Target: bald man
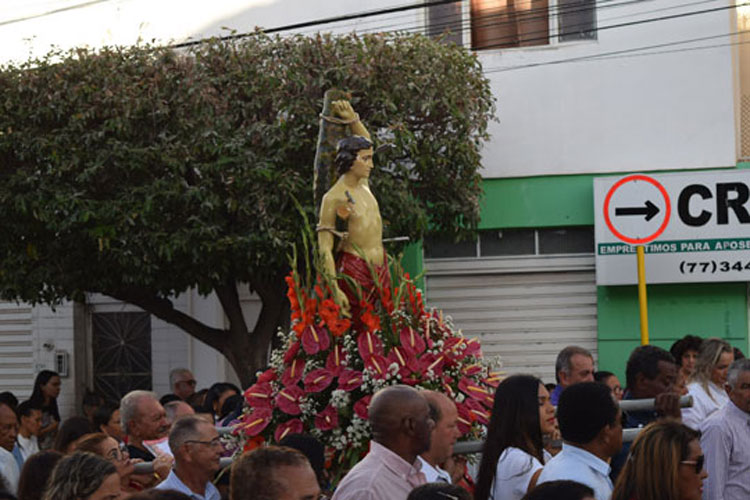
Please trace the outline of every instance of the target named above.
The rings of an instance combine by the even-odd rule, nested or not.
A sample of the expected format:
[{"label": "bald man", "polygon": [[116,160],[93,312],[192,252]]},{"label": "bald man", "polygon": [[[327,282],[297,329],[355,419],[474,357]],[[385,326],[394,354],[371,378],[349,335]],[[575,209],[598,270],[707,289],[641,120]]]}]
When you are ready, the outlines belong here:
[{"label": "bald man", "polygon": [[423,394],[428,403],[432,418],[436,424],[431,434],[431,443],[429,449],[421,454],[422,470],[427,482],[444,482],[451,483],[451,475],[440,467],[453,455],[453,447],[460,434],[458,427],[458,413],[455,403],[444,394],[433,391],[425,391]]},{"label": "bald man", "polygon": [[426,482],[418,456],[430,449],[430,436],[435,424],[431,416],[427,401],[420,392],[411,387],[403,385],[395,385],[383,389],[375,394],[368,409],[372,435],[369,454],[344,477],[335,492],[332,500],[406,500],[412,489]]}]

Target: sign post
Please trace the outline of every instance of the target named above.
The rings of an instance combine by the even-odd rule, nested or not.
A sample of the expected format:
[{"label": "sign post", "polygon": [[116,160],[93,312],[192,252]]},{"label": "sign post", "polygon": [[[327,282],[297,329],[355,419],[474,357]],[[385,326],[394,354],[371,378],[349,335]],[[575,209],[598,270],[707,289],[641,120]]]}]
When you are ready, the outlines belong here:
[{"label": "sign post", "polygon": [[640,320],[641,345],[649,344],[648,320],[647,301],[645,267],[645,253],[643,245],[637,245],[638,289]]}]

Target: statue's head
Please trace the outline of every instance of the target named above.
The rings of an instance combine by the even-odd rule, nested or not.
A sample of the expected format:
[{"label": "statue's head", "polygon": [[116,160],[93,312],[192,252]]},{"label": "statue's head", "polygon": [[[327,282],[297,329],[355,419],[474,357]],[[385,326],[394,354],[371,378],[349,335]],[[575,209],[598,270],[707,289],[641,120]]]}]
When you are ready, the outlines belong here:
[{"label": "statue's head", "polygon": [[338,175],[342,175],[349,171],[357,157],[358,152],[363,150],[373,148],[372,142],[366,138],[361,136],[353,135],[340,140],[337,145],[337,151],[334,164],[336,166]]}]

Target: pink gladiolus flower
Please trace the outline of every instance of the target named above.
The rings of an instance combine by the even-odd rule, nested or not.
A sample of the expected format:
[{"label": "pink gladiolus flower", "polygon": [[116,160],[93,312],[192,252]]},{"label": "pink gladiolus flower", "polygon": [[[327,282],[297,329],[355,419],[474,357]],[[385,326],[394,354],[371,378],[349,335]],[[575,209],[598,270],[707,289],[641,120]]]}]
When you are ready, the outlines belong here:
[{"label": "pink gladiolus flower", "polygon": [[368,419],[369,414],[368,410],[370,402],[372,398],[372,395],[366,395],[359,400],[355,403],[353,409],[355,414],[364,420]]},{"label": "pink gladiolus flower", "polygon": [[295,384],[301,379],[306,363],[302,358],[298,358],[293,360],[288,368],[284,372],[281,380],[283,385],[288,386]]},{"label": "pink gladiolus flower", "polygon": [[415,355],[422,353],[425,349],[426,345],[423,337],[419,332],[410,327],[401,330],[400,337],[401,346],[406,350]]},{"label": "pink gladiolus flower", "polygon": [[489,392],[486,388],[480,386],[475,382],[466,377],[464,377],[459,380],[458,388],[465,394],[472,399],[479,400],[485,399]]},{"label": "pink gladiolus flower", "polygon": [[338,426],[338,411],[332,405],[328,405],[324,410],[318,413],[315,417],[315,427],[320,430],[325,431],[333,429]]},{"label": "pink gladiolus flower", "polygon": [[372,356],[377,355],[383,355],[383,348],[381,339],[376,335],[369,331],[366,331],[359,334],[357,339],[358,347],[361,358],[365,361]]},{"label": "pink gladiolus flower", "polygon": [[268,408],[257,408],[245,416],[240,424],[241,427],[248,436],[255,436],[264,430],[271,420],[272,411]]},{"label": "pink gladiolus flower", "polygon": [[339,376],[342,370],[344,369],[346,360],[346,354],[342,347],[338,344],[335,344],[333,348],[330,352],[326,360],[326,369],[334,376]]},{"label": "pink gladiolus flower", "polygon": [[305,391],[309,393],[314,392],[320,392],[330,385],[334,377],[327,369],[317,369],[310,372],[306,375],[304,380],[305,386]]},{"label": "pink gladiolus flower", "polygon": [[292,385],[284,388],[277,395],[275,400],[278,407],[280,409],[284,412],[290,415],[299,415],[301,412],[300,404],[304,393],[300,387],[296,385]]},{"label": "pink gladiolus flower", "polygon": [[248,405],[252,408],[272,408],[272,388],[269,382],[263,382],[261,383],[256,383],[244,392],[244,397]]},{"label": "pink gladiolus flower", "polygon": [[363,379],[362,373],[359,371],[347,369],[343,369],[338,379],[338,388],[348,392],[358,388],[362,385]]},{"label": "pink gladiolus flower", "polygon": [[309,355],[313,355],[321,351],[327,350],[330,344],[330,337],[328,333],[324,328],[317,326],[308,326],[303,331],[301,340],[304,351]]},{"label": "pink gladiolus flower", "polygon": [[278,442],[288,435],[293,434],[298,434],[303,432],[304,427],[302,421],[296,418],[283,423],[278,425],[275,431],[274,436],[275,441]]},{"label": "pink gladiolus flower", "polygon": [[284,355],[283,362],[284,360],[284,364],[289,364],[296,357],[298,352],[300,348],[300,341],[295,341],[289,348]]}]

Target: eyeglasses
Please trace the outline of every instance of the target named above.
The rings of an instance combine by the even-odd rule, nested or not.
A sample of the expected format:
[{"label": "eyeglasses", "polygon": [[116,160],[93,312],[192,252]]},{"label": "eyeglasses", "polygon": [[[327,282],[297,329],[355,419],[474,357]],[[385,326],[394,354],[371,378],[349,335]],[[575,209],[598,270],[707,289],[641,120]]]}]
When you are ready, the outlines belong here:
[{"label": "eyeglasses", "polygon": [[222,445],[221,440],[220,436],[215,438],[209,441],[195,440],[186,440],[185,442],[186,444],[191,443],[200,444],[208,446],[217,447],[223,447],[223,443]]},{"label": "eyeglasses", "polygon": [[681,461],[680,464],[689,465],[693,465],[695,469],[695,474],[699,474],[702,472],[705,460],[705,456],[701,455],[694,460],[689,460]]},{"label": "eyeglasses", "polygon": [[110,461],[116,461],[121,462],[127,460],[129,457],[129,451],[127,447],[124,443],[120,443],[118,447],[109,451],[105,457]]}]

